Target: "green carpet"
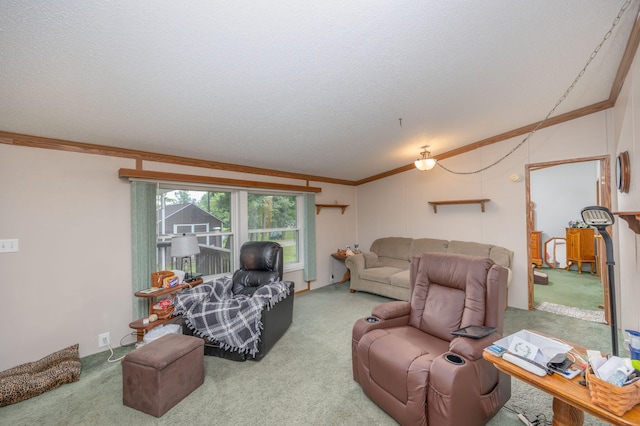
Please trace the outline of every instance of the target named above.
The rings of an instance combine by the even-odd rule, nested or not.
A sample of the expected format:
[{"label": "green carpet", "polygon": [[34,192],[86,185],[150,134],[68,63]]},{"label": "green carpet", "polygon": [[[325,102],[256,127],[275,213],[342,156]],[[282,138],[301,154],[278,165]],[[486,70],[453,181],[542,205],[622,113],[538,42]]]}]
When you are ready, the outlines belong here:
[{"label": "green carpet", "polygon": [[598,306],[603,304],[603,288],[599,276],[584,272],[580,275],[574,270],[567,271],[562,269],[543,268],[536,270],[548,274],[549,280],[547,285],[534,284],[534,306],[546,302],[588,310],[599,310]]},{"label": "green carpet", "polygon": [[[353,382],[351,370],[351,329],[356,319],[369,315],[373,306],[389,300],[382,297],[359,292],[350,295],[347,284],[333,285],[296,296],[294,306],[294,321],[289,330],[262,361],[240,363],[213,357],[205,357],[205,383],[159,419],[122,405],[122,375],[120,363],[106,363],[109,351],[82,358],[83,370],[79,382],[68,384],[34,398],[0,409],[0,425],[160,425],[191,424],[334,425],[396,425],[395,421],[366,397],[357,383]],[[590,348],[610,352],[610,330],[608,326],[537,311],[526,311],[510,308],[506,311],[505,335],[522,329],[541,330],[562,339],[569,339]],[[548,395],[513,378],[511,401],[488,424],[492,426],[522,425],[511,409],[520,410],[550,419],[552,402]],[[587,415],[584,424],[591,426],[603,423]],[[121,355],[132,349],[119,347],[116,352]]]}]

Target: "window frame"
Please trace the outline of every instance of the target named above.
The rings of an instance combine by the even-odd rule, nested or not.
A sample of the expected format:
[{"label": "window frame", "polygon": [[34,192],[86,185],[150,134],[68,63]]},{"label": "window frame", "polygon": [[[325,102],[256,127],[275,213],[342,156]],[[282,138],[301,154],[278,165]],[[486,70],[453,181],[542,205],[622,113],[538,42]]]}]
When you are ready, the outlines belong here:
[{"label": "window frame", "polygon": [[[244,215],[242,219],[246,233],[245,238],[241,241],[250,241],[249,235],[252,233],[262,232],[259,229],[249,230],[248,219],[248,195],[251,194],[281,196],[296,196],[296,228],[271,228],[267,231],[273,231],[274,229],[293,230],[297,231],[297,240],[296,244],[297,250],[297,262],[284,263],[284,272],[290,272],[304,269],[305,244],[304,237],[304,204],[303,193],[296,193],[288,191],[265,190],[253,189],[248,190],[244,189],[242,196],[244,199]],[[274,240],[267,240],[270,241],[279,242]]]},{"label": "window frame", "polygon": [[[249,240],[249,235],[257,230],[249,230],[248,215],[248,194],[283,196],[296,196],[296,228],[286,228],[297,232],[297,262],[284,263],[284,272],[290,272],[304,269],[305,249],[304,192],[281,191],[272,189],[266,190],[227,186],[201,185],[176,182],[159,182],[157,186],[157,196],[160,191],[168,191],[230,192],[230,231],[221,231],[212,230],[202,233],[194,233],[199,237],[218,236],[232,238],[231,245],[231,271],[213,275],[202,276],[205,280],[219,276],[231,274],[236,270],[239,263],[239,254],[242,243]],[[181,234],[167,233],[165,238]],[[160,236],[156,231],[155,240],[159,240]],[[160,259],[156,256],[156,263],[160,265]]]}]

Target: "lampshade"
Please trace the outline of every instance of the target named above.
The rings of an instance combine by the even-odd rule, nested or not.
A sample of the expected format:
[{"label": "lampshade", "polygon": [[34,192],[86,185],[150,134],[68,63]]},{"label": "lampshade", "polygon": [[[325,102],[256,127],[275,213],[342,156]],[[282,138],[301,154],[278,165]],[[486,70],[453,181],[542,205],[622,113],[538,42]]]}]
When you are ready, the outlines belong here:
[{"label": "lampshade", "polygon": [[171,256],[176,257],[184,257],[189,256],[200,253],[197,237],[194,235],[188,235],[184,234],[181,236],[173,237],[171,241]]},{"label": "lampshade", "polygon": [[417,169],[424,171],[432,169],[436,164],[436,160],[432,158],[429,158],[425,159],[420,159],[415,161],[414,163]]},{"label": "lampshade", "polygon": [[430,157],[430,153],[431,152],[427,151],[428,145],[422,147],[423,151],[420,153],[422,158],[417,159],[414,163],[416,168],[423,171],[429,170],[436,166],[436,160]]}]

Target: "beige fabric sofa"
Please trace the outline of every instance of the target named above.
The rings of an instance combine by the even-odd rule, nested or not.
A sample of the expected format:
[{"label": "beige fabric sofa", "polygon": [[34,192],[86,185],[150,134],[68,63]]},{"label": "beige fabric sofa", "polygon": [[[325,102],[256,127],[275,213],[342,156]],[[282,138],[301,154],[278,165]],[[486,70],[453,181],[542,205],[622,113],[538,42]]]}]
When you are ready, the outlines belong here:
[{"label": "beige fabric sofa", "polygon": [[386,237],[375,240],[372,244],[370,251],[347,257],[345,264],[350,271],[350,286],[351,292],[360,291],[368,292],[399,300],[408,301],[410,296],[410,275],[409,266],[412,258],[426,252],[455,253],[475,256],[488,257],[498,264],[508,269],[508,284],[510,284],[512,275],[511,271],[513,255],[512,251],[502,247],[474,242],[452,241],[428,238],[415,239],[400,237]]}]

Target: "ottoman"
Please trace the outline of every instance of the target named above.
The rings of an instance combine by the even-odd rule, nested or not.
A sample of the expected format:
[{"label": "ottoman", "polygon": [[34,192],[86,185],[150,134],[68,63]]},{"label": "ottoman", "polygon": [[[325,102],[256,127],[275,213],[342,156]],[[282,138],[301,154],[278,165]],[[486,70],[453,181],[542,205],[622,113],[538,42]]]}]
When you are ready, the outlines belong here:
[{"label": "ottoman", "polygon": [[534,284],[548,285],[548,274],[537,271],[534,271]]},{"label": "ottoman", "polygon": [[204,382],[204,341],[200,338],[178,334],[168,334],[127,354],[122,362],[123,382],[123,404],[159,418]]}]

